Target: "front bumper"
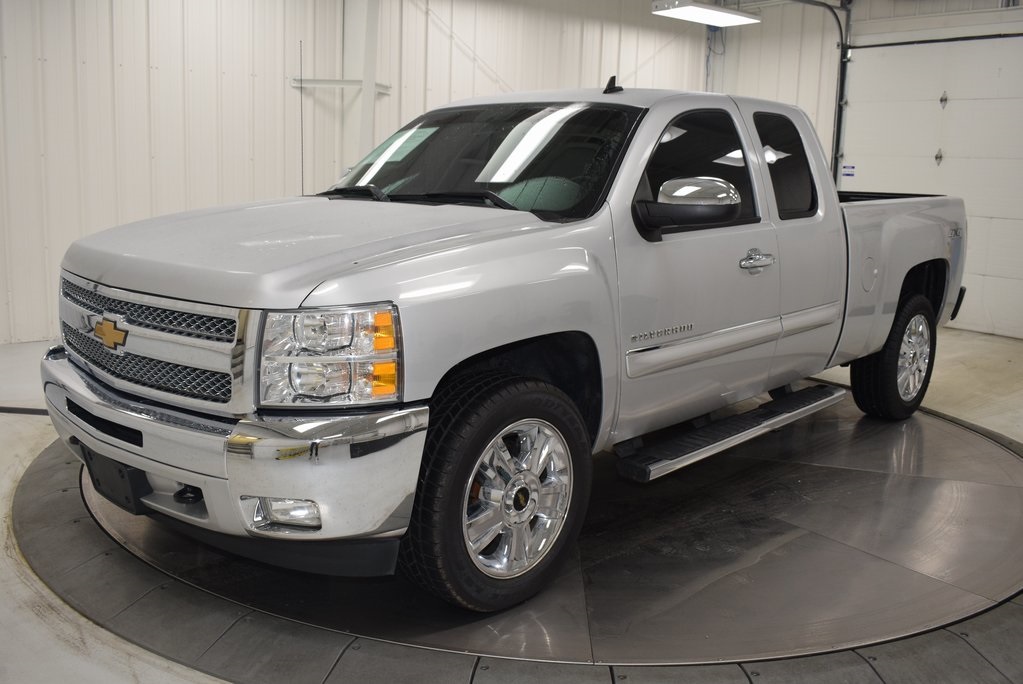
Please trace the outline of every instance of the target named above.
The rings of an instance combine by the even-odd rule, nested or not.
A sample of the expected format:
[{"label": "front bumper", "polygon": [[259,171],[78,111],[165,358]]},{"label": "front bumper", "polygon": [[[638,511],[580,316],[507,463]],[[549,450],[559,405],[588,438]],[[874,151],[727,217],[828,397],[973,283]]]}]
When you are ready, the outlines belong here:
[{"label": "front bumper", "polygon": [[[41,370],[48,412],[60,437],[79,458],[83,458],[82,446],[113,460],[143,471],[152,491],[140,498],[146,508],[209,533],[201,536],[215,540],[219,535],[299,541],[359,540],[395,540],[405,533],[411,513],[425,440],[429,408],[421,406],[342,415],[258,416],[236,421],[202,416],[146,403],[103,386],[68,359],[60,346],[45,355]],[[254,496],[313,500],[320,506],[321,529],[306,529],[283,525],[257,526],[253,521]],[[173,495],[187,485],[202,489],[202,501],[182,504]]]}]

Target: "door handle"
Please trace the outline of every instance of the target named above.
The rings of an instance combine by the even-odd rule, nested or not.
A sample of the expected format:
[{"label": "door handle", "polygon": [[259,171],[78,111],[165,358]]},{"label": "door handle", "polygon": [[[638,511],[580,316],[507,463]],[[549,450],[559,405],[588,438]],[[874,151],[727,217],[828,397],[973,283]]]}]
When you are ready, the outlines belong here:
[{"label": "door handle", "polygon": [[743,269],[755,272],[759,272],[763,268],[771,265],[775,263],[775,257],[771,254],[763,254],[758,248],[749,249],[746,257],[739,261],[739,267]]}]

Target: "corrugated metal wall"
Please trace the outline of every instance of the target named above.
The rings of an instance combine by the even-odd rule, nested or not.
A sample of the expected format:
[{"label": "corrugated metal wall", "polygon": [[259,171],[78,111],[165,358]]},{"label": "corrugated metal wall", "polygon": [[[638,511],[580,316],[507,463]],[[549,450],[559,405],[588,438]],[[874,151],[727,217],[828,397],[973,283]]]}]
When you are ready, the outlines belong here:
[{"label": "corrugated metal wall", "polygon": [[[341,4],[326,2],[132,0],[3,0],[0,4],[0,117],[0,269],[0,342],[44,339],[55,334],[56,274],[64,249],[75,238],[113,225],[178,210],[297,193],[299,180],[298,97],[285,78],[298,73],[299,40],[305,39],[307,66],[331,77],[340,74]],[[313,150],[328,150],[307,159],[307,174],[327,180],[335,173],[333,142],[338,137],[337,95],[334,91],[309,98],[306,123]]]},{"label": "corrugated metal wall", "polygon": [[[299,194],[302,175],[307,193],[326,187],[375,142],[429,107],[467,96],[517,90],[601,85],[615,72],[624,85],[703,89],[705,36],[702,27],[651,16],[648,3],[629,0],[514,1],[459,0],[0,0],[0,343],[45,339],[55,334],[56,273],[65,247],[76,238],[119,223],[190,208]],[[374,125],[363,128],[361,95],[357,89],[307,88],[301,98],[288,79],[299,76],[299,41],[305,78],[361,80],[367,67],[390,92],[376,94]],[[365,50],[366,10],[378,12],[377,51],[368,60]],[[304,169],[300,167],[300,108],[304,118]]]}]

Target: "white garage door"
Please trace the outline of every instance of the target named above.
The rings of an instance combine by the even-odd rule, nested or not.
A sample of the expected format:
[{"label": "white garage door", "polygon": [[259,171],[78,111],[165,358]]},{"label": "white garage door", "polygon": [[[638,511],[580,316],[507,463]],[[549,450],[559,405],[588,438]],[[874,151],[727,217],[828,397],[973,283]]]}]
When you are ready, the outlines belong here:
[{"label": "white garage door", "polygon": [[1023,338],[1023,38],[1017,37],[855,49],[849,73],[843,168],[840,189],[851,190],[944,194],[964,197],[969,218],[966,272],[967,300],[955,325],[970,329]]}]

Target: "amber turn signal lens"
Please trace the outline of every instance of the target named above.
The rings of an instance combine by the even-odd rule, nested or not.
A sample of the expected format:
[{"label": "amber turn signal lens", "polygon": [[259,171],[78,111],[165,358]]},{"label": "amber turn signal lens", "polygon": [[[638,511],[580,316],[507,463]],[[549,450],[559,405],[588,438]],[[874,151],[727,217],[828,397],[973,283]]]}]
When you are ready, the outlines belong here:
[{"label": "amber turn signal lens", "polygon": [[373,396],[382,396],[395,394],[397,390],[397,363],[393,362],[379,362],[373,364],[372,391]]},{"label": "amber turn signal lens", "polygon": [[391,312],[377,312],[374,316],[374,337],[373,342],[374,350],[379,351],[389,351],[395,349],[396,345],[393,315]]}]

